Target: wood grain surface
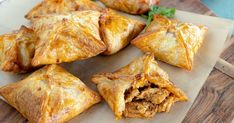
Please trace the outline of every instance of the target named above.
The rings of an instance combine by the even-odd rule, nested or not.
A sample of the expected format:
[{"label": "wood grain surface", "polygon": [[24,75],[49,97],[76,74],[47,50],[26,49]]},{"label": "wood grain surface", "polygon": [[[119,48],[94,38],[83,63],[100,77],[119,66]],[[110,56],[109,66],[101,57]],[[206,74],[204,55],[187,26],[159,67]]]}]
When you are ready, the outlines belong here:
[{"label": "wood grain surface", "polygon": [[[210,75],[203,87],[200,91],[194,103],[187,114],[183,122],[184,123],[229,123],[233,120],[234,114],[234,79],[214,68]],[[231,64],[233,65],[234,63],[234,43],[222,53],[221,58],[222,58],[227,61]],[[233,43],[234,41],[234,36],[232,39]]]},{"label": "wood grain surface", "polygon": [[[217,62],[216,66],[211,73],[208,78],[192,106],[183,121],[183,123],[231,123],[234,117],[234,80],[232,70],[233,72],[234,58],[234,35],[230,40],[225,43],[224,51],[221,56],[221,59]],[[170,7],[175,7],[178,9],[193,12],[202,14],[215,16],[215,14],[205,6],[198,0],[163,0],[162,5]],[[220,61],[223,62],[224,63],[220,63]]]},{"label": "wood grain surface", "polygon": [[[225,72],[221,64],[220,70],[214,68],[206,82],[203,87],[200,91],[194,103],[187,114],[182,123],[229,123],[233,120],[234,114],[234,79],[230,75],[224,74]],[[161,0],[161,6],[175,7],[178,9],[198,13],[208,15],[214,15],[212,11],[205,6],[198,0]],[[18,112],[6,103],[0,99],[0,123],[23,123],[28,121],[22,117]],[[226,47],[224,52],[222,53],[221,58],[228,62],[232,65],[234,64],[234,36],[227,44],[226,42]],[[224,73],[220,72],[223,71]]]}]

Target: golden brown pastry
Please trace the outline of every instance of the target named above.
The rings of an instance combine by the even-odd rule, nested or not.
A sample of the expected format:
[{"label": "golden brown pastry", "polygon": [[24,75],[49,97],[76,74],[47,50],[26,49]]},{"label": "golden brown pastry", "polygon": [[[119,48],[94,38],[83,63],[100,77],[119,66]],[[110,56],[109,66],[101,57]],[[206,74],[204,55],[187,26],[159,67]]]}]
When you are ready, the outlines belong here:
[{"label": "golden brown pastry", "polygon": [[87,109],[101,100],[100,96],[95,92],[90,89],[79,79],[67,72],[62,68],[56,65],[49,65],[40,69],[29,76],[23,80],[15,83],[10,84],[0,88],[0,95],[11,105],[21,113],[24,117],[28,119],[30,123],[61,123],[69,120]]},{"label": "golden brown pastry", "polygon": [[105,43],[107,47],[107,50],[102,54],[109,55],[113,54],[119,51],[129,44],[130,41],[134,38],[142,31],[145,26],[145,24],[144,23],[127,17],[120,15],[114,11],[110,9],[106,9],[102,11],[102,14],[100,18],[100,30],[102,39]]},{"label": "golden brown pastry", "polygon": [[41,3],[36,6],[25,15],[25,18],[30,19],[34,17],[36,17],[42,15],[55,13],[60,14],[68,12],[84,10],[94,10],[101,11],[102,9],[101,7],[96,4],[96,3],[91,0],[43,0]]},{"label": "golden brown pastry", "polygon": [[145,118],[149,118],[154,116],[158,112],[169,112],[171,107],[175,102],[180,101],[185,101],[188,99],[184,92],[178,88],[171,82],[169,80],[167,73],[165,72],[159,67],[152,54],[147,54],[135,60],[128,65],[115,72],[111,73],[106,73],[98,74],[93,76],[92,81],[97,84],[98,91],[107,102],[115,114],[116,118],[119,119],[123,117]]},{"label": "golden brown pastry", "polygon": [[150,6],[155,5],[159,3],[159,0],[99,0],[102,2],[108,7],[128,13],[133,14],[143,14],[147,12],[150,8]]},{"label": "golden brown pastry", "polygon": [[36,44],[35,55],[32,61],[32,66],[38,66],[46,64],[53,64],[57,63],[68,62],[85,59],[95,56],[102,52],[106,50],[106,46],[101,39],[99,33],[99,25],[98,23],[100,15],[100,12],[96,11],[89,10],[83,11],[74,12],[67,14],[53,14],[41,16],[33,19],[32,18],[33,28],[35,32],[38,36],[40,38],[38,43]]},{"label": "golden brown pastry", "polygon": [[201,45],[207,31],[207,27],[195,25],[191,23],[187,23],[179,22],[176,20],[171,20],[165,17],[158,15],[154,15],[154,19],[146,30],[146,32],[140,35],[131,42],[134,45],[140,49],[144,52],[150,52],[154,53],[155,57],[160,60],[170,64],[176,66],[189,70],[191,70],[192,69],[194,56]]},{"label": "golden brown pastry", "polygon": [[0,67],[3,71],[10,72],[14,72],[18,73],[27,72],[31,70],[32,69],[31,62],[32,58],[34,55],[34,45],[37,39],[32,29],[30,29],[24,26],[20,26],[22,27],[17,31],[11,34],[5,34],[0,36]]}]

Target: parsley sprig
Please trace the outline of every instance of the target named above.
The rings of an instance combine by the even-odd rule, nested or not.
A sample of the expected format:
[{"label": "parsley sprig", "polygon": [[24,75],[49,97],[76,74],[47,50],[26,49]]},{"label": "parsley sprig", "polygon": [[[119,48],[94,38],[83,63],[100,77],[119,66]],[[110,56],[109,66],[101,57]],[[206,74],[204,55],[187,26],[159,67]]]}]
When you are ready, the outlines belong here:
[{"label": "parsley sprig", "polygon": [[156,6],[151,6],[150,8],[150,12],[149,10],[148,15],[141,15],[142,17],[147,19],[146,26],[147,28],[148,26],[153,19],[154,14],[159,14],[166,17],[170,18],[174,17],[176,10],[175,8],[168,8]]}]

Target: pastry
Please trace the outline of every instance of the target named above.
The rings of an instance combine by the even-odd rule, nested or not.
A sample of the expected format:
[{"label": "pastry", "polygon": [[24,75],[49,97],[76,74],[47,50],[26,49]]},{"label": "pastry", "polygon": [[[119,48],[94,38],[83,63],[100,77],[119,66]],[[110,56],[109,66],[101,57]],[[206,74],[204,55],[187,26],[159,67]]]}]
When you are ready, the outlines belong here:
[{"label": "pastry", "polygon": [[154,58],[153,54],[147,54],[133,61],[128,65],[112,73],[105,73],[97,74],[92,77],[92,81],[97,84],[98,91],[101,95],[107,102],[113,111],[117,119],[124,117],[137,118],[150,118],[154,116],[158,112],[169,112],[171,107],[175,102],[180,101],[184,101],[189,100],[185,94],[182,90],[178,88],[171,82],[170,82],[169,78],[167,74],[164,70],[160,68]]},{"label": "pastry", "polygon": [[96,4],[96,3],[91,0],[43,0],[42,2],[30,10],[25,16],[25,18],[29,19],[33,19],[31,18],[36,17],[42,15],[55,13],[60,14],[68,12],[76,11],[87,10],[94,10],[101,11],[102,9],[101,7]]},{"label": "pastry", "polygon": [[100,12],[96,11],[89,10],[85,11],[80,11],[74,12],[67,14],[52,14],[40,16],[32,19],[33,28],[35,32],[39,36],[39,40],[35,47],[35,54],[31,64],[34,66],[38,66],[48,64],[52,64],[66,62],[73,62],[71,61],[86,59],[97,55],[102,52],[106,50],[106,47],[104,43],[101,39],[99,33],[99,25],[98,23],[100,15]]},{"label": "pastry", "polygon": [[103,3],[108,7],[128,13],[133,14],[143,14],[147,12],[150,8],[150,6],[155,5],[157,5],[159,2],[159,0],[99,0]]},{"label": "pastry", "polygon": [[56,65],[48,65],[36,71],[26,78],[18,82],[10,84],[0,88],[0,95],[12,106],[22,114],[25,118],[29,120],[30,123],[61,123],[67,121],[86,110],[93,105],[97,103],[101,100],[100,96],[95,92],[90,89],[79,79],[67,72],[62,68]]},{"label": "pastry", "polygon": [[172,65],[176,66],[189,70],[191,70],[193,65],[194,57],[198,49],[201,45],[204,39],[206,33],[208,29],[204,26],[199,25],[195,25],[191,23],[187,23],[181,22],[178,21],[173,19],[169,19],[160,15],[154,15],[154,19],[150,24],[144,33],[140,35],[132,41],[131,42],[131,43],[144,52],[150,52],[154,53],[155,57],[160,60]]},{"label": "pastry", "polygon": [[145,26],[145,24],[144,23],[137,20],[132,19],[128,17],[123,16],[119,14],[113,10],[109,9],[106,9],[102,11],[102,14],[100,18],[100,31],[102,39],[105,43],[107,47],[107,50],[102,54],[106,55],[110,55],[115,53],[119,51],[129,44],[130,41],[134,38],[142,31]]},{"label": "pastry", "polygon": [[9,72],[13,72],[20,73],[27,72],[31,70],[32,70],[31,62],[32,58],[34,55],[34,45],[37,40],[37,38],[35,35],[33,30],[24,26],[20,26],[22,27],[17,31],[13,32],[12,34],[8,34],[0,35],[0,68],[4,71]]}]

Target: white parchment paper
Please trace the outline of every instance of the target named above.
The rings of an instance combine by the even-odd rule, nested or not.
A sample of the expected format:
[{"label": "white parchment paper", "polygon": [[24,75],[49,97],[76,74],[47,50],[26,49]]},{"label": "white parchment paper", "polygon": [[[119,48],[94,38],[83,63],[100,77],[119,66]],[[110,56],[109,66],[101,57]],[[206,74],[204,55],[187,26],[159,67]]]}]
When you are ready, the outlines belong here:
[{"label": "white parchment paper", "polygon": [[[169,74],[170,80],[174,82],[180,88],[185,91],[189,98],[188,102],[177,103],[173,106],[172,110],[168,113],[161,113],[157,114],[154,118],[145,120],[139,119],[130,119],[116,120],[112,112],[106,103],[103,101],[84,112],[70,121],[70,123],[139,123],[180,123],[183,119],[194,101],[199,91],[206,80],[209,74],[213,68],[223,48],[224,43],[231,33],[234,25],[233,21],[214,17],[205,16],[187,12],[177,11],[176,16],[179,20],[192,23],[206,25],[209,29],[203,44],[196,55],[194,65],[192,71],[188,71],[160,62],[159,63],[162,68]],[[74,75],[78,77],[88,86],[93,89],[96,89],[95,85],[90,81],[90,77],[94,74],[100,72],[111,72],[116,70],[127,64],[134,59],[143,55],[141,51],[134,47],[130,45],[120,52],[112,56],[99,56],[86,60],[82,61],[78,61],[70,63],[66,63],[62,64],[66,69]],[[8,33],[19,28],[23,24],[27,26],[29,22],[25,19],[23,17],[33,6],[40,2],[40,0],[8,0],[0,4],[0,34]],[[0,71],[0,86],[6,85],[11,82],[14,82],[23,78],[28,75],[18,75],[10,73],[7,73]],[[139,17],[135,17],[133,18],[139,19]]]}]

